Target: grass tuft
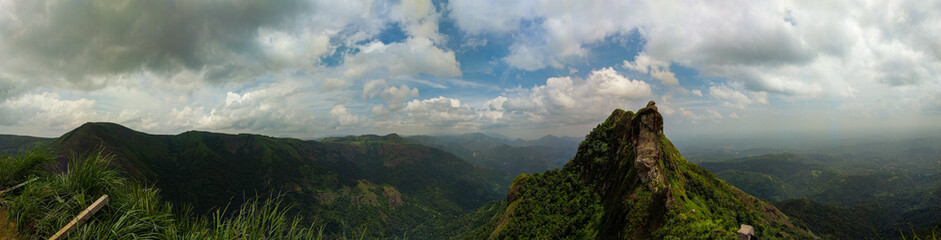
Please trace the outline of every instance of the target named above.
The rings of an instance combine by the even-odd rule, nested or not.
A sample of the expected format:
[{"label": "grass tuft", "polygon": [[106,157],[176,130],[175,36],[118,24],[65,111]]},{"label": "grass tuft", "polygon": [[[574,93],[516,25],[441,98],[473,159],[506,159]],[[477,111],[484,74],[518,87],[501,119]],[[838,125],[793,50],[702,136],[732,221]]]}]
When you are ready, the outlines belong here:
[{"label": "grass tuft", "polygon": [[107,194],[111,199],[108,204],[70,235],[69,239],[322,239],[323,228],[317,228],[314,224],[302,225],[303,219],[288,214],[292,208],[283,204],[280,195],[268,197],[256,197],[239,206],[234,212],[229,213],[221,209],[209,215],[195,215],[189,207],[175,208],[172,204],[162,201],[158,190],[124,178],[119,172],[109,167],[112,157],[100,150],[84,155],[69,155],[67,170],[55,175],[42,166],[47,163],[52,162],[52,158],[36,149],[17,155],[0,155],[0,184],[6,186],[15,184],[24,179],[39,177],[36,181],[11,194],[0,195],[0,208],[9,212],[8,218],[15,223],[17,234],[21,239],[44,239],[51,236],[102,195]]}]

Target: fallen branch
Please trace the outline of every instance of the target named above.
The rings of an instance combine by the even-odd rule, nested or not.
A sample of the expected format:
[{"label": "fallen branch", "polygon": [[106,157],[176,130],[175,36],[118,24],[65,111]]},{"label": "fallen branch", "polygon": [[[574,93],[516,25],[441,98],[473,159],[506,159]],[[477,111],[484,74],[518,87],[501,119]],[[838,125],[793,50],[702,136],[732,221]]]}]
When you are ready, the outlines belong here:
[{"label": "fallen branch", "polygon": [[38,179],[38,177],[36,177],[24,182],[19,184],[8,189],[0,191],[0,195],[3,195],[4,193],[12,191],[32,182]]}]

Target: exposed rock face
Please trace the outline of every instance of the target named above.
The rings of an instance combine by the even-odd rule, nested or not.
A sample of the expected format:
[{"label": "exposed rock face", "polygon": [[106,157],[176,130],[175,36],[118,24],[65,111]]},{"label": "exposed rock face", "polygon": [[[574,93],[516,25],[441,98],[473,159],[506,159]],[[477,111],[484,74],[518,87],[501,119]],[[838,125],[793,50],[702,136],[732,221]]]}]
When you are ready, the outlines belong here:
[{"label": "exposed rock face", "polygon": [[741,224],[740,229],[738,230],[736,234],[738,240],[757,240],[757,238],[754,234],[754,229],[751,225]]},{"label": "exposed rock face", "polygon": [[651,187],[656,187],[661,183],[660,178],[660,174],[657,166],[661,158],[660,140],[662,135],[663,123],[662,115],[657,110],[654,101],[650,101],[646,107],[638,111],[637,115],[632,119],[632,129],[631,140],[636,156],[634,163],[635,168],[641,181]]}]

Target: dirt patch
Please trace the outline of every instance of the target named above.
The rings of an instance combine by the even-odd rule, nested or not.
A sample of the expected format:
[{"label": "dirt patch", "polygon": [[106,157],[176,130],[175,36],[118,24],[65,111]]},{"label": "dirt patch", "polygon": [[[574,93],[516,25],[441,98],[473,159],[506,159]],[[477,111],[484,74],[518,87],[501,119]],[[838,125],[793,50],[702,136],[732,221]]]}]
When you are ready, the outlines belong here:
[{"label": "dirt patch", "polygon": [[15,223],[8,220],[8,212],[4,211],[2,207],[0,207],[0,240],[15,239],[19,239],[17,235]]}]

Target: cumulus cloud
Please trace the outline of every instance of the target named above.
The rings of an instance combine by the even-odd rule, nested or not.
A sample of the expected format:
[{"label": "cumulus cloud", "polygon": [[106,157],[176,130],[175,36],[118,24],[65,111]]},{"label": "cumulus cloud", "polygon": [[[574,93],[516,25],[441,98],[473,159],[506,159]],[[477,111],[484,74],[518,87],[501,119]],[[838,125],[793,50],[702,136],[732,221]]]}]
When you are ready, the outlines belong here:
[{"label": "cumulus cloud", "polygon": [[548,61],[542,52],[538,47],[534,47],[521,44],[517,44],[510,47],[511,54],[503,58],[504,62],[513,67],[529,71],[533,71],[545,68]]},{"label": "cumulus cloud", "polygon": [[450,16],[463,31],[480,34],[487,33],[506,34],[521,30],[529,34],[511,34],[510,54],[503,59],[511,66],[529,71],[550,67],[564,67],[566,62],[583,57],[587,46],[612,36],[637,33],[644,39],[644,51],[632,62],[627,62],[624,67],[647,73],[671,86],[676,76],[667,70],[669,65],[674,63],[696,69],[704,76],[722,77],[750,91],[813,97],[829,96],[854,97],[856,86],[882,84],[893,86],[919,85],[935,81],[932,77],[941,74],[941,49],[935,39],[941,39],[941,16],[935,14],[941,3],[917,1],[894,1],[863,4],[852,2],[839,2],[827,4],[812,4],[808,2],[774,1],[759,2],[747,1],[694,1],[677,8],[673,2],[656,1],[588,2],[550,1],[531,3],[492,1],[453,1],[449,4]]},{"label": "cumulus cloud", "polygon": [[[633,108],[656,98],[663,113],[698,121],[759,117],[753,112],[801,101],[834,101],[843,104],[840,111],[876,106],[899,113],[917,112],[936,116],[939,111],[937,93],[941,71],[941,15],[937,14],[941,3],[903,0],[859,4],[854,2],[730,1],[689,1],[682,8],[669,1],[466,1],[437,2],[426,0],[383,1],[363,0],[336,1],[316,0],[278,2],[170,1],[117,4],[83,1],[0,1],[0,111],[0,122],[7,129],[45,129],[50,132],[95,119],[129,124],[143,130],[170,131],[196,129],[231,132],[243,131],[293,135],[354,129],[411,127],[415,131],[498,128],[563,128],[592,124],[615,108]],[[632,56],[592,55],[595,51],[625,45]],[[629,78],[614,69],[649,75],[643,81]],[[418,86],[431,86],[421,92],[442,97],[420,99]],[[516,81],[532,83],[536,86],[519,86]],[[25,121],[31,117],[51,119],[40,121]]]},{"label": "cumulus cloud", "polygon": [[[547,79],[545,85],[536,86],[530,89],[520,89],[518,93],[489,100],[486,115],[491,119],[505,118],[509,122],[518,121],[522,124],[558,125],[563,124],[581,124],[587,121],[596,120],[595,116],[608,114],[614,108],[623,107],[634,102],[643,102],[653,95],[650,85],[640,80],[631,80],[619,74],[612,68],[605,68],[592,71],[586,79],[581,79],[569,77],[557,77]],[[492,113],[503,110],[500,114]]]},{"label": "cumulus cloud", "polygon": [[717,99],[723,101],[723,105],[730,107],[736,107],[734,108],[744,109],[751,104],[768,104],[767,93],[763,92],[749,92],[748,94],[731,88],[723,85],[720,86],[711,86],[708,93],[711,98]]},{"label": "cumulus cloud", "polygon": [[373,71],[379,71],[382,75],[390,77],[406,76],[416,76],[420,74],[427,74],[438,77],[452,77],[461,76],[461,72],[453,51],[442,50],[434,45],[432,41],[426,38],[416,37],[409,38],[404,42],[385,44],[379,41],[375,41],[360,47],[359,52],[344,58],[345,64],[344,76],[351,78],[360,78]]},{"label": "cumulus cloud", "polygon": [[214,130],[227,132],[238,131],[288,133],[295,131],[308,131],[316,128],[315,116],[311,113],[304,111],[297,111],[297,109],[305,109],[306,101],[297,94],[306,90],[298,83],[290,81],[272,83],[256,87],[243,92],[226,92],[222,104],[210,102],[200,105],[190,105],[180,108],[172,108],[171,113],[172,118],[168,121],[174,121],[177,125],[188,126],[198,129]]},{"label": "cumulus cloud", "polygon": [[255,39],[260,28],[280,28],[309,8],[305,2],[289,1],[274,3],[259,2],[171,1],[150,2],[133,1],[122,4],[107,4],[91,1],[12,1],[5,4],[0,14],[0,49],[6,57],[16,60],[0,62],[0,70],[15,81],[35,81],[56,83],[79,89],[97,89],[114,80],[113,76],[147,71],[167,76],[183,70],[202,72],[203,79],[189,79],[189,81],[230,81],[255,75],[267,66],[257,63],[262,47]]},{"label": "cumulus cloud", "polygon": [[396,111],[405,106],[404,101],[419,96],[419,92],[417,88],[411,88],[404,84],[397,86],[389,86],[384,79],[379,79],[368,82],[364,85],[363,94],[363,98],[371,98],[375,96],[380,96],[387,106],[390,111]]},{"label": "cumulus cloud", "polygon": [[331,109],[330,114],[339,125],[343,126],[352,125],[356,124],[360,122],[360,118],[359,117],[348,112],[345,106],[341,104],[338,104]]},{"label": "cumulus cloud", "polygon": [[6,126],[7,131],[35,131],[42,134],[60,134],[60,132],[50,132],[58,130],[58,131],[69,130],[78,126],[87,121],[92,121],[101,120],[103,116],[94,111],[96,101],[83,98],[72,100],[64,99],[55,93],[45,92],[40,93],[30,93],[22,95],[12,99],[4,100],[0,105],[0,125]]},{"label": "cumulus cloud", "polygon": [[415,99],[409,102],[403,110],[407,117],[409,123],[414,126],[429,127],[441,127],[464,128],[468,126],[458,126],[456,125],[475,124],[471,120],[476,119],[476,112],[466,105],[462,105],[459,99],[448,98],[439,96],[440,97],[421,100]]},{"label": "cumulus cloud", "polygon": [[511,66],[528,71],[541,69],[548,66],[564,69],[564,63],[578,57],[585,57],[588,51],[585,45],[599,41],[618,32],[628,32],[637,24],[630,24],[631,18],[628,10],[635,7],[632,2],[572,1],[523,2],[517,1],[468,1],[461,0],[449,2],[449,13],[459,28],[472,34],[491,33],[505,34],[525,28],[529,32],[539,33],[533,36],[521,35],[515,36],[515,41],[509,55],[503,59]]},{"label": "cumulus cloud", "polygon": [[536,4],[531,2],[517,1],[483,0],[454,0],[449,2],[448,6],[450,15],[461,29],[472,34],[478,34],[484,32],[494,32],[503,33],[515,30],[519,27],[520,21],[532,15]]},{"label": "cumulus cloud", "polygon": [[403,0],[399,5],[394,8],[392,13],[393,17],[398,18],[401,24],[404,25],[404,30],[411,36],[429,39],[437,43],[442,43],[445,38],[438,33],[438,23],[440,16],[431,0]]},{"label": "cumulus cloud", "polygon": [[629,61],[625,60],[623,64],[625,68],[640,72],[646,74],[648,74],[652,77],[659,80],[664,84],[674,86],[679,84],[678,79],[676,78],[674,73],[669,70],[669,63],[652,59],[644,53],[640,53],[635,57],[634,61]]}]

